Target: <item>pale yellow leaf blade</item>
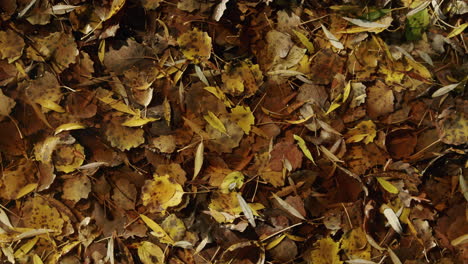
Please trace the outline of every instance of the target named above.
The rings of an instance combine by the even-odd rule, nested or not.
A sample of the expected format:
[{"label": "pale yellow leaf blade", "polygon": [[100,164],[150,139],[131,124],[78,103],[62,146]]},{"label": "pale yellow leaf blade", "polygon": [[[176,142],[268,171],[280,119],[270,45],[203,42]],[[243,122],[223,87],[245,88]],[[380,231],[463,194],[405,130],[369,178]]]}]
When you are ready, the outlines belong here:
[{"label": "pale yellow leaf blade", "polygon": [[269,250],[275,247],[280,243],[283,241],[286,236],[287,235],[283,234],[279,236],[270,242],[266,245],[265,250]]},{"label": "pale yellow leaf blade", "polygon": [[201,141],[197,148],[195,156],[194,172],[193,179],[195,179],[199,173],[202,167],[204,159],[204,145],[203,141]]},{"label": "pale yellow leaf blade", "polygon": [[105,52],[106,43],[104,38],[99,44],[98,51],[98,58],[101,63],[103,63],[104,62]]},{"label": "pale yellow leaf blade", "polygon": [[208,110],[208,115],[204,115],[204,119],[208,122],[208,124],[219,131],[224,134],[227,134],[227,131],[223,123],[222,122],[213,112],[209,111]]},{"label": "pale yellow leaf blade", "polygon": [[294,216],[302,220],[305,220],[305,218],[301,215],[299,211],[293,207],[288,203],[275,194],[273,192],[272,194],[273,196],[280,206],[285,210]]},{"label": "pale yellow leaf blade", "polygon": [[149,123],[152,122],[159,120],[159,118],[141,118],[138,116],[134,116],[122,123],[123,126],[130,127],[139,127]]},{"label": "pale yellow leaf blade", "polygon": [[310,54],[314,53],[314,47],[313,45],[306,36],[302,33],[298,31],[294,30],[293,31],[303,45],[306,47]]},{"label": "pale yellow leaf blade", "polygon": [[32,192],[37,188],[38,184],[36,183],[31,183],[21,188],[17,194],[16,199],[19,199],[24,196]]},{"label": "pale yellow leaf blade", "polygon": [[451,38],[456,36],[462,33],[468,26],[468,22],[463,24],[462,24],[455,28],[448,34],[446,38]]},{"label": "pale yellow leaf blade", "polygon": [[244,214],[251,226],[255,228],[256,226],[254,216],[252,210],[245,200],[244,199],[238,192],[237,194],[237,198],[240,206]]},{"label": "pale yellow leaf blade", "polygon": [[343,98],[342,102],[345,103],[348,98],[350,94],[351,90],[351,81],[348,81],[348,82],[345,87],[344,90],[343,94]]},{"label": "pale yellow leaf blade", "polygon": [[43,262],[40,257],[36,254],[34,254],[33,257],[33,264],[43,264]]},{"label": "pale yellow leaf blade", "polygon": [[306,157],[310,160],[315,164],[315,162],[312,155],[310,151],[307,147],[305,141],[301,137],[297,135],[293,135],[294,139],[297,141],[298,145]]},{"label": "pale yellow leaf blade", "polygon": [[333,102],[330,106],[326,113],[324,114],[327,115],[335,110],[341,106],[342,105],[336,102]]},{"label": "pale yellow leaf blade", "polygon": [[56,128],[54,135],[56,135],[64,131],[76,130],[80,129],[84,129],[86,127],[82,124],[78,123],[65,123],[67,124],[63,124]]},{"label": "pale yellow leaf blade", "polygon": [[140,214],[140,217],[151,230],[153,230],[152,234],[157,237],[159,238],[162,243],[173,244],[174,244],[174,241],[166,232],[161,226],[148,217],[142,214]]},{"label": "pale yellow leaf blade", "polygon": [[14,256],[19,259],[25,257],[35,245],[37,242],[39,238],[37,236],[32,239],[28,241],[15,251]]},{"label": "pale yellow leaf blade", "polygon": [[390,193],[394,194],[398,194],[399,192],[399,191],[393,184],[386,180],[381,177],[377,177],[377,180],[382,187],[387,191]]}]

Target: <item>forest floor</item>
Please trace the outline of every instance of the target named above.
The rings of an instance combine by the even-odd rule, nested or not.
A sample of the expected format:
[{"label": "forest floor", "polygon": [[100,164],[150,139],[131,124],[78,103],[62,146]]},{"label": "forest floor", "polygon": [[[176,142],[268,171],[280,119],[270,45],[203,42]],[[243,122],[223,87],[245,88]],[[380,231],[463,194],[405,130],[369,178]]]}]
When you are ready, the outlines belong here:
[{"label": "forest floor", "polygon": [[466,85],[468,77],[466,2],[454,0],[349,1],[227,0],[68,0],[1,0],[0,9],[0,263],[96,263],[245,264],[286,263],[317,264],[428,263],[451,264],[468,262],[467,113]]}]

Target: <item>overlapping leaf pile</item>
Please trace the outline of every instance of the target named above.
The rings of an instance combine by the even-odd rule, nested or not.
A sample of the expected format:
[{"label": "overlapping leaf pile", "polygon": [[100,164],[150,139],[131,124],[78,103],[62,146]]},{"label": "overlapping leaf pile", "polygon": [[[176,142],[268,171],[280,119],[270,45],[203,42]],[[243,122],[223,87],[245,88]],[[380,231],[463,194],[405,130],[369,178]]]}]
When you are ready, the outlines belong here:
[{"label": "overlapping leaf pile", "polygon": [[465,91],[468,73],[466,26],[461,17],[468,12],[465,1],[404,0],[400,1],[323,1],[206,1],[116,0],[99,3],[91,1],[35,1],[3,0],[1,6],[0,59],[0,242],[2,263],[244,263],[445,263],[468,262],[466,155],[468,131]]}]

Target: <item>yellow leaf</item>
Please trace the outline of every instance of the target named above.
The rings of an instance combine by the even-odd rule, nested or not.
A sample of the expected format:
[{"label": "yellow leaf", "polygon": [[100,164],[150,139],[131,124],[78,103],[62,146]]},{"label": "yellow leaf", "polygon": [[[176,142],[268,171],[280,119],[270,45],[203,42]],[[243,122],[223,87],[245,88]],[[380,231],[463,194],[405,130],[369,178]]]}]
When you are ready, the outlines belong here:
[{"label": "yellow leaf", "polygon": [[186,228],[184,222],[180,219],[174,214],[170,214],[169,216],[165,218],[161,225],[161,226],[171,238],[175,241],[179,241],[183,240],[186,234]]},{"label": "yellow leaf", "polygon": [[468,26],[468,22],[463,24],[462,24],[455,28],[448,34],[446,38],[451,38],[456,36],[462,33]]},{"label": "yellow leaf", "polygon": [[169,101],[166,96],[166,98],[163,102],[164,115],[164,119],[165,119],[168,126],[170,126],[171,116],[171,107]]},{"label": "yellow leaf", "polygon": [[56,233],[50,235],[58,235],[62,233],[63,228],[66,223],[64,219],[56,207],[51,206],[47,200],[39,196],[31,197],[24,203],[22,210],[24,215],[22,219],[23,225],[29,228],[40,229],[50,229]]},{"label": "yellow leaf", "polygon": [[132,127],[139,127],[151,122],[153,122],[159,120],[159,118],[142,118],[138,116],[132,116],[131,118],[122,123],[123,126]]},{"label": "yellow leaf", "polygon": [[432,75],[430,71],[423,65],[422,64],[411,59],[406,57],[406,59],[409,65],[417,72],[423,77],[427,79],[431,79],[432,77]]},{"label": "yellow leaf", "polygon": [[348,138],[346,139],[346,143],[352,143],[359,142],[363,140],[365,144],[367,144],[373,141],[377,134],[376,130],[376,126],[371,119],[367,121],[363,121],[358,124],[353,128],[344,136]]},{"label": "yellow leaf", "polygon": [[36,102],[40,104],[42,107],[55,111],[59,113],[64,113],[65,111],[65,109],[58,104],[54,102],[49,100],[37,99]]},{"label": "yellow leaf", "polygon": [[105,134],[107,139],[111,144],[112,146],[117,148],[123,151],[133,148],[137,147],[145,142],[144,134],[144,130],[140,128],[133,128],[125,127],[117,123],[112,122],[106,127]]},{"label": "yellow leaf", "polygon": [[275,194],[273,192],[272,194],[273,196],[280,206],[288,212],[294,216],[300,219],[305,220],[305,219],[299,212],[298,210],[293,207],[288,203]]},{"label": "yellow leaf", "polygon": [[204,61],[210,58],[211,50],[212,46],[211,41],[211,37],[205,32],[199,31],[198,27],[192,30],[184,33],[177,38],[177,42],[181,49],[183,54],[187,59],[192,60],[197,63]]},{"label": "yellow leaf", "polygon": [[306,143],[301,137],[297,135],[293,135],[294,139],[298,142],[298,145],[306,157],[310,160],[315,164],[315,162],[311,153],[309,149],[307,148]]},{"label": "yellow leaf", "polygon": [[220,187],[221,192],[226,194],[236,189],[237,189],[241,188],[244,182],[244,176],[242,172],[236,171],[232,172],[227,175],[226,175],[221,184]]},{"label": "yellow leaf", "polygon": [[75,144],[71,145],[59,145],[55,152],[56,157],[54,162],[56,170],[62,172],[69,173],[74,171],[83,164],[85,158],[85,154],[84,149],[80,144]]},{"label": "yellow leaf", "polygon": [[79,123],[65,123],[67,124],[63,124],[56,128],[55,131],[54,135],[56,135],[64,131],[67,131],[81,129],[85,128],[85,126]]},{"label": "yellow leaf", "polygon": [[234,108],[231,109],[231,119],[235,122],[241,127],[244,132],[244,133],[248,135],[250,131],[252,125],[254,125],[255,119],[253,114],[248,106],[246,107],[239,105]]},{"label": "yellow leaf", "polygon": [[221,121],[215,114],[210,111],[208,111],[208,115],[204,115],[204,118],[211,126],[219,131],[224,134],[227,134],[227,131],[224,125]]},{"label": "yellow leaf", "polygon": [[194,174],[193,179],[195,179],[201,169],[203,164],[204,152],[204,146],[203,141],[201,141],[197,148],[195,156],[194,169]]},{"label": "yellow leaf", "polygon": [[231,95],[238,96],[242,95],[246,97],[249,97],[255,94],[259,87],[259,85],[263,79],[263,75],[258,64],[254,64],[248,60],[244,60],[239,63],[230,63],[225,65],[223,74],[222,75],[222,81],[224,85],[221,88],[224,92]]},{"label": "yellow leaf", "polygon": [[151,230],[153,231],[152,234],[153,235],[159,238],[162,243],[170,244],[174,244],[174,241],[166,232],[161,226],[148,217],[142,214],[140,214],[140,217]]},{"label": "yellow leaf", "polygon": [[342,105],[336,102],[333,102],[330,106],[326,113],[324,114],[327,115]]},{"label": "yellow leaf", "polygon": [[313,45],[306,36],[302,33],[298,31],[294,30],[293,31],[303,45],[306,47],[310,54],[314,53],[314,47]]},{"label": "yellow leaf", "polygon": [[269,250],[275,247],[280,243],[281,243],[286,236],[287,235],[283,234],[279,236],[266,245],[265,250]]},{"label": "yellow leaf", "polygon": [[43,264],[43,262],[40,257],[36,254],[34,254],[33,257],[33,264]]},{"label": "yellow leaf", "polygon": [[35,237],[24,244],[14,253],[15,258],[22,258],[26,256],[29,252],[35,245],[37,242],[39,238],[40,237]]},{"label": "yellow leaf", "polygon": [[203,89],[211,93],[216,97],[222,101],[227,107],[231,107],[233,104],[220,88],[216,86],[208,86]]},{"label": "yellow leaf", "polygon": [[167,208],[179,205],[181,203],[182,199],[184,193],[181,185],[174,181],[170,179],[168,174],[161,176],[155,174],[153,180],[147,180],[144,185],[142,189],[142,197],[143,205],[147,207],[150,212],[164,212]]},{"label": "yellow leaf", "polygon": [[139,112],[137,112],[131,108],[123,102],[112,98],[113,93],[110,91],[100,88],[97,89],[96,97],[102,102],[109,105],[112,108],[118,111],[129,114],[134,115],[139,115]]},{"label": "yellow leaf", "polygon": [[38,185],[37,183],[31,183],[21,188],[18,192],[16,196],[16,199],[19,199],[24,196],[30,193],[36,189]]},{"label": "yellow leaf", "polygon": [[344,263],[340,260],[339,251],[340,251],[339,244],[329,237],[321,239],[314,243],[313,249],[310,253],[309,259],[307,259],[308,263],[312,264],[340,264]]},{"label": "yellow leaf", "polygon": [[294,235],[293,235],[286,233],[285,235],[290,239],[294,241],[301,242],[305,241],[306,239],[306,238]]},{"label": "yellow leaf", "polygon": [[291,124],[300,124],[306,122],[313,117],[315,116],[313,115],[309,115],[308,117],[298,120],[284,120],[287,122]]},{"label": "yellow leaf", "polygon": [[125,2],[125,0],[113,0],[112,3],[110,10],[105,19],[106,20],[110,19],[113,16],[120,11],[120,9],[124,6]]},{"label": "yellow leaf", "polygon": [[390,193],[394,194],[398,194],[399,192],[399,191],[393,184],[386,180],[381,177],[377,177],[377,180],[384,189]]},{"label": "yellow leaf", "polygon": [[366,234],[361,227],[356,227],[350,231],[345,234],[340,240],[341,244],[341,249],[345,251],[346,255],[352,259],[358,259],[371,260],[371,247],[367,240]]},{"label": "yellow leaf", "polygon": [[154,258],[156,258],[158,264],[159,263],[164,263],[164,257],[165,259],[164,253],[160,247],[148,241],[143,241],[138,247],[138,255],[140,259],[140,261],[144,264],[155,264]]},{"label": "yellow leaf", "polygon": [[350,94],[351,88],[351,83],[349,80],[344,89],[343,95],[343,99],[342,101],[344,104],[348,98]]},{"label": "yellow leaf", "polygon": [[98,49],[98,58],[101,63],[103,63],[104,62],[105,52],[106,43],[104,38],[100,43]]}]

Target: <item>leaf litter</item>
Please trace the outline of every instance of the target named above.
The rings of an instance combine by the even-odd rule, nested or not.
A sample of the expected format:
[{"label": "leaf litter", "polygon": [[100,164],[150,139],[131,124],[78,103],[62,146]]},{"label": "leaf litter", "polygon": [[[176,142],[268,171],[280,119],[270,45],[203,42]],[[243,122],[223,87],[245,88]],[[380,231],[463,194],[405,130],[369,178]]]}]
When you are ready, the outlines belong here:
[{"label": "leaf litter", "polygon": [[467,261],[466,184],[468,127],[466,114],[467,52],[466,24],[462,18],[468,8],[463,1],[344,1],[306,2],[294,1],[136,1],[114,0],[95,5],[89,1],[6,1],[2,7],[0,37],[0,259],[2,263],[258,263],[463,263]]}]

